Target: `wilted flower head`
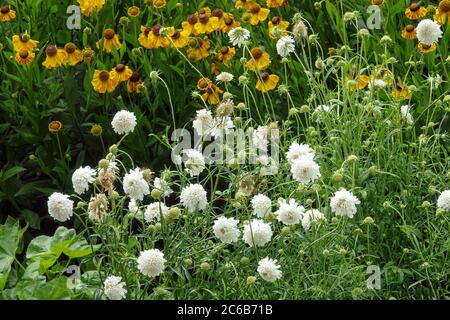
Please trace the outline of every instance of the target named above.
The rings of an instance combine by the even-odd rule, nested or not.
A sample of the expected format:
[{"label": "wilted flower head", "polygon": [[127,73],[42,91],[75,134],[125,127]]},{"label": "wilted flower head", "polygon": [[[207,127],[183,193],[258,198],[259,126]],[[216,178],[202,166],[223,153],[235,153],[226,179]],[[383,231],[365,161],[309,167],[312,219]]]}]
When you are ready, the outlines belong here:
[{"label": "wilted flower head", "polygon": [[107,215],[108,213],[109,203],[107,198],[105,194],[101,193],[100,193],[90,199],[88,207],[88,215],[91,220],[98,223],[102,223]]}]

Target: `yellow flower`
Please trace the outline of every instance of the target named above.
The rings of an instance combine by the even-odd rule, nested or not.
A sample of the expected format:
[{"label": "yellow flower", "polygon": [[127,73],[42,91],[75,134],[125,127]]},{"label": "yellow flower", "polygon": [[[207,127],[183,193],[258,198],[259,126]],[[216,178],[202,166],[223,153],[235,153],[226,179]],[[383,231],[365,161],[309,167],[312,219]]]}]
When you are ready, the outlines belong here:
[{"label": "yellow flower", "polygon": [[148,34],[148,40],[149,48],[162,48],[167,47],[170,45],[170,41],[167,37],[161,36],[160,32],[162,27],[159,25],[155,25]]},{"label": "yellow flower", "polygon": [[149,35],[152,31],[152,28],[141,26],[141,32],[138,38],[138,40],[141,46],[145,48],[149,49],[151,48],[151,44],[149,39]]},{"label": "yellow flower", "polygon": [[183,30],[185,30],[188,35],[192,34],[194,32],[194,28],[198,21],[198,19],[196,15],[194,14],[190,15],[189,14],[187,21],[182,22],[182,26]]},{"label": "yellow flower", "polygon": [[[117,34],[115,34],[114,30],[110,29],[106,29],[103,34],[103,50],[109,54],[112,50],[113,45],[117,50],[120,49],[121,45],[119,38]],[[100,42],[101,41],[97,42],[97,48],[100,48]]]},{"label": "yellow flower", "polygon": [[415,28],[414,25],[408,25],[403,29],[401,34],[403,38],[408,39],[416,39],[417,37],[417,33]]},{"label": "yellow flower", "polygon": [[35,56],[34,52],[26,50],[27,49],[23,49],[21,50],[16,52],[15,59],[17,62],[18,63],[22,65],[27,65],[31,63],[34,60]]},{"label": "yellow flower", "polygon": [[246,10],[250,9],[253,4],[255,4],[255,0],[237,0],[235,4],[235,8],[240,9],[244,9]]},{"label": "yellow flower", "polygon": [[57,133],[62,129],[63,125],[60,121],[56,120],[55,121],[51,121],[48,125],[48,128],[49,132],[53,133]]},{"label": "yellow flower", "polygon": [[272,74],[267,73],[269,72],[265,72],[261,74],[261,80],[258,80],[257,84],[256,85],[256,89],[264,93],[265,93],[271,90],[275,89],[279,81],[279,76]]},{"label": "yellow flower", "polygon": [[426,8],[421,6],[420,3],[419,3],[414,2],[410,4],[410,6],[406,9],[405,14],[410,20],[418,20],[425,16],[427,14],[427,10]]},{"label": "yellow flower", "polygon": [[198,22],[195,24],[194,29],[194,35],[209,34],[219,29],[220,29],[219,20],[217,17],[213,17],[209,15],[207,14],[209,13],[203,13],[198,16]]},{"label": "yellow flower", "polygon": [[249,17],[249,21],[252,25],[256,25],[265,20],[266,20],[270,12],[270,10],[266,8],[261,8],[260,4],[254,3],[250,8],[248,11]]},{"label": "yellow flower", "polygon": [[438,8],[434,16],[434,20],[440,24],[442,25],[446,23],[450,25],[450,0],[441,0],[439,4]]},{"label": "yellow flower", "polygon": [[199,38],[194,38],[189,41],[189,47],[187,50],[187,55],[189,59],[195,62],[202,60],[209,56],[210,43],[208,40]]},{"label": "yellow flower", "polygon": [[248,69],[252,71],[262,71],[266,69],[271,63],[270,57],[268,53],[257,47],[258,48],[253,48],[251,51],[251,58],[246,64],[247,69]]},{"label": "yellow flower", "polygon": [[11,8],[10,6],[6,5],[7,6],[2,6],[0,9],[0,21],[5,22],[10,21],[15,19],[16,15],[16,11]]},{"label": "yellow flower", "polygon": [[109,92],[110,93],[114,91],[118,84],[118,83],[117,79],[112,77],[109,71],[95,70],[94,75],[92,80],[92,84],[95,91],[101,93]]},{"label": "yellow flower", "polygon": [[63,50],[59,49],[55,46],[50,45],[46,48],[45,53],[46,51],[46,58],[42,65],[48,69],[57,68],[62,66],[64,62],[67,58],[67,53]]},{"label": "yellow flower", "polygon": [[353,80],[353,82],[350,77],[346,76],[344,81],[347,86],[349,90],[354,91],[358,90],[362,90],[368,85],[370,78],[369,76],[365,75],[360,75],[357,80]]},{"label": "yellow flower", "polygon": [[437,49],[437,45],[435,43],[431,45],[427,45],[420,42],[418,44],[418,49],[423,53],[428,53],[433,52]]},{"label": "yellow flower", "polygon": [[221,61],[225,66],[230,67],[231,65],[230,60],[235,56],[236,52],[235,48],[227,46],[224,46],[220,48],[219,51],[216,56],[217,58],[217,60]]},{"label": "yellow flower", "polygon": [[165,7],[166,5],[166,1],[164,0],[153,0],[153,7],[157,9],[161,9]]},{"label": "yellow flower", "polygon": [[90,130],[90,132],[92,135],[97,137],[102,135],[103,131],[103,129],[101,125],[99,124],[93,124]]},{"label": "yellow flower", "polygon": [[131,6],[133,7],[128,8],[127,12],[128,16],[134,18],[139,16],[140,12],[140,8],[136,6]]},{"label": "yellow flower", "polygon": [[38,41],[32,40],[29,35],[25,33],[21,33],[20,35],[15,35],[12,37],[12,41],[13,45],[15,51],[27,50],[28,51],[33,51],[37,48]]},{"label": "yellow flower", "polygon": [[128,92],[132,93],[135,92],[139,93],[143,82],[142,82],[140,73],[136,71],[135,70],[129,79],[127,84],[127,88]]},{"label": "yellow flower", "polygon": [[175,29],[174,27],[170,27],[169,29],[168,36],[169,36],[171,40],[171,44],[175,46],[177,48],[182,48],[188,45],[189,41],[189,38],[188,31]]},{"label": "yellow flower", "polygon": [[287,6],[287,0],[266,0],[266,4],[268,8],[276,8],[283,7]]},{"label": "yellow flower", "polygon": [[384,0],[372,0],[372,5],[375,5],[380,6],[384,4]]},{"label": "yellow flower", "polygon": [[197,88],[202,91],[204,91],[204,92],[201,97],[202,97],[203,101],[207,102],[212,105],[214,105],[218,104],[220,100],[220,96],[219,96],[223,91],[219,88],[213,84],[211,80],[207,78],[200,78],[197,84]]},{"label": "yellow flower", "polygon": [[79,3],[82,14],[86,16],[90,16],[91,14],[95,12],[99,12],[103,7],[105,3],[105,0],[77,0],[78,4]]},{"label": "yellow flower", "polygon": [[123,64],[118,64],[110,73],[111,78],[113,78],[117,80],[119,82],[127,81],[132,76],[133,72],[129,67]]},{"label": "yellow flower", "polygon": [[73,66],[83,61],[83,56],[81,52],[76,46],[75,44],[71,43],[67,43],[64,48],[65,52],[67,53],[67,57],[66,58],[65,63],[71,66]]},{"label": "yellow flower", "polygon": [[396,100],[410,100],[412,96],[408,87],[399,80],[396,85],[395,89],[393,90],[392,95]]},{"label": "yellow flower", "polygon": [[[287,21],[283,21],[281,17],[279,16],[275,16],[268,24],[269,32],[269,36],[273,39],[277,38],[277,36],[280,37],[287,35],[287,31],[286,31],[289,26],[289,22]],[[275,27],[278,27],[279,33],[276,37],[273,32]]]},{"label": "yellow flower", "polygon": [[231,13],[224,13],[223,18],[224,26],[223,24],[222,31],[226,33],[227,33],[232,29],[240,26],[240,22],[236,21]]}]

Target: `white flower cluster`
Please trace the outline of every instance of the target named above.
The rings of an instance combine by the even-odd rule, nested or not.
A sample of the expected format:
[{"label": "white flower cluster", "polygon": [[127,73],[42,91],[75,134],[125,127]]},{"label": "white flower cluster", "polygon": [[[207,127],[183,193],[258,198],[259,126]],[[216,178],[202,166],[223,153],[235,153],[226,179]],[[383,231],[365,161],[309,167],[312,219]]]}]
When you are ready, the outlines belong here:
[{"label": "white flower cluster", "polygon": [[278,221],[279,221],[286,225],[294,225],[299,224],[302,220],[305,211],[304,207],[298,204],[294,199],[290,199],[289,202],[282,200],[279,203],[279,209],[274,213],[277,217]]},{"label": "white flower cluster", "polygon": [[160,202],[155,202],[150,204],[146,207],[146,208],[144,212],[144,218],[147,223],[151,223],[155,220],[160,221],[161,215],[165,218],[167,216],[169,209],[164,203]]},{"label": "white flower cluster", "polygon": [[120,110],[122,111],[117,112],[114,117],[111,123],[114,131],[118,134],[122,135],[132,133],[137,123],[136,121],[136,117],[133,112],[131,112],[124,110]]},{"label": "white flower cluster", "polygon": [[269,224],[264,222],[261,220],[256,219],[247,224],[244,226],[243,237],[244,242],[248,244],[248,245],[252,247],[259,246],[261,247],[268,243],[271,239],[273,234],[272,230]]},{"label": "white flower cluster", "polygon": [[450,210],[450,190],[446,190],[442,192],[438,198],[437,203],[437,207],[447,212],[449,212]]},{"label": "white flower cluster", "polygon": [[250,37],[250,31],[244,28],[240,27],[235,27],[228,32],[228,36],[233,46],[236,46],[241,47]]},{"label": "white flower cluster", "polygon": [[253,214],[260,218],[264,218],[265,216],[271,212],[272,202],[270,198],[262,194],[258,194],[253,197],[251,201],[251,205],[253,210]]},{"label": "white flower cluster", "polygon": [[183,188],[181,192],[180,198],[180,202],[188,211],[193,212],[200,211],[206,209],[207,205],[208,205],[207,194],[205,190],[202,185],[198,184],[191,184]]},{"label": "white flower cluster", "polygon": [[420,21],[416,28],[417,34],[417,39],[422,43],[430,46],[437,43],[442,36],[442,31],[440,25],[436,22],[430,19],[425,19]]},{"label": "white flower cluster", "polygon": [[69,196],[58,192],[55,192],[49,197],[47,202],[49,215],[53,217],[56,220],[63,222],[68,220],[72,217],[73,213],[73,201],[69,199]]},{"label": "white flower cluster", "polygon": [[73,187],[75,192],[80,195],[84,193],[89,189],[89,185],[94,181],[94,178],[96,174],[95,170],[90,168],[90,166],[85,166],[87,167],[80,167],[79,169],[75,170],[72,176],[72,181]]},{"label": "white flower cluster", "polygon": [[139,271],[144,275],[150,277],[155,277],[161,274],[165,268],[165,264],[166,260],[165,260],[164,255],[160,250],[156,249],[151,249],[149,250],[145,250],[141,252],[137,260],[138,266]]},{"label": "white flower cluster", "polygon": [[308,144],[299,144],[295,142],[290,145],[290,146],[286,155],[287,158],[291,167],[291,172],[295,180],[301,183],[306,184],[316,181],[321,175],[319,166],[314,160],[315,154]]},{"label": "white flower cluster", "polygon": [[109,300],[120,300],[124,299],[127,292],[128,291],[124,288],[125,284],[126,283],[122,282],[122,278],[117,276],[110,276],[104,280],[104,292],[106,296],[107,296]]}]

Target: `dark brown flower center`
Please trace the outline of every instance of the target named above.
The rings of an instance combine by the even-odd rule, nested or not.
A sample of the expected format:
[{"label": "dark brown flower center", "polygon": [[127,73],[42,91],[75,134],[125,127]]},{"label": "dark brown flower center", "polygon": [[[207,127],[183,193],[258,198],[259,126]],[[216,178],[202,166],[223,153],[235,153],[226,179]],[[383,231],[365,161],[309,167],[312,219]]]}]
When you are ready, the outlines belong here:
[{"label": "dark brown flower center", "polygon": [[27,50],[21,50],[19,54],[20,58],[25,59],[29,56],[29,54]]},{"label": "dark brown flower center", "polygon": [[224,20],[224,21],[227,26],[229,26],[233,24],[234,23],[234,19],[233,19],[229,17]]},{"label": "dark brown flower center", "polygon": [[209,18],[208,14],[202,14],[199,16],[199,20],[202,24],[206,24],[209,20]]},{"label": "dark brown flower center", "polygon": [[9,6],[5,6],[1,7],[0,11],[2,14],[6,14],[10,12],[10,10]]},{"label": "dark brown flower center", "polygon": [[264,82],[266,82],[269,78],[270,74],[269,76],[269,73],[265,72],[261,74],[261,77]]},{"label": "dark brown flower center", "polygon": [[251,13],[256,14],[260,12],[261,8],[262,7],[258,4],[256,4],[253,6],[252,7],[250,11]]},{"label": "dark brown flower center", "polygon": [[24,33],[21,33],[19,36],[20,41],[24,43],[27,43],[29,40],[29,36]]},{"label": "dark brown flower center", "polygon": [[414,26],[412,25],[407,25],[405,28],[405,30],[409,33],[413,32],[414,30]]},{"label": "dark brown flower center", "polygon": [[70,54],[75,52],[76,48],[75,44],[71,43],[67,43],[65,46],[65,51]]},{"label": "dark brown flower center", "polygon": [[159,25],[157,25],[153,27],[152,31],[154,35],[159,36],[161,28],[161,26]]},{"label": "dark brown flower center", "polygon": [[259,48],[254,48],[251,50],[252,56],[253,58],[257,60],[257,59],[261,58],[262,54],[263,56],[263,51]]},{"label": "dark brown flower center", "polygon": [[138,82],[140,80],[141,76],[139,72],[135,71],[134,71],[129,80],[132,82]]},{"label": "dark brown flower center", "polygon": [[209,87],[209,84],[207,80],[205,79],[201,79],[198,84],[199,88],[201,89],[205,89]]},{"label": "dark brown flower center", "polygon": [[193,14],[188,16],[188,20],[189,24],[193,25],[197,23],[198,20],[197,17]]},{"label": "dark brown flower center", "polygon": [[272,24],[277,25],[281,22],[281,18],[280,16],[276,16],[272,18]]},{"label": "dark brown flower center", "polygon": [[229,47],[225,46],[223,46],[222,48],[221,46],[220,52],[224,55],[228,53],[229,51]]},{"label": "dark brown flower center", "polygon": [[422,44],[422,48],[427,50],[428,49],[429,49],[433,46],[430,45]]},{"label": "dark brown flower center", "polygon": [[207,12],[207,10],[205,8],[201,8],[198,12],[200,15],[208,13]]},{"label": "dark brown flower center", "polygon": [[110,40],[112,40],[114,38],[115,34],[114,30],[110,29],[106,29],[108,30],[105,30],[104,35],[105,39]]},{"label": "dark brown flower center", "polygon": [[146,36],[150,35],[148,34],[153,30],[150,28],[146,28],[144,31],[144,35]]},{"label": "dark brown flower center", "polygon": [[375,5],[379,5],[383,4],[384,0],[374,0],[373,3]]},{"label": "dark brown flower center", "polygon": [[221,19],[223,15],[223,11],[219,8],[217,8],[213,10],[212,15],[212,16],[217,17],[220,19],[220,17]]},{"label": "dark brown flower center", "polygon": [[116,71],[120,73],[124,71],[126,68],[124,64],[118,64],[115,68]]},{"label": "dark brown flower center", "polygon": [[179,39],[181,35],[180,31],[176,29],[175,29],[172,36],[171,35],[172,39]]},{"label": "dark brown flower center", "polygon": [[109,72],[105,71],[102,71],[99,76],[99,79],[103,82],[104,82],[108,81],[110,77]]},{"label": "dark brown flower center", "polygon": [[52,57],[56,55],[57,53],[57,48],[54,46],[49,46],[46,48],[46,52],[47,56]]},{"label": "dark brown flower center", "polygon": [[418,3],[412,3],[409,8],[410,8],[410,10],[414,12],[419,10],[421,7],[422,6]]},{"label": "dark brown flower center", "polygon": [[450,12],[450,0],[444,0],[439,3],[439,12],[442,13],[446,13]]}]

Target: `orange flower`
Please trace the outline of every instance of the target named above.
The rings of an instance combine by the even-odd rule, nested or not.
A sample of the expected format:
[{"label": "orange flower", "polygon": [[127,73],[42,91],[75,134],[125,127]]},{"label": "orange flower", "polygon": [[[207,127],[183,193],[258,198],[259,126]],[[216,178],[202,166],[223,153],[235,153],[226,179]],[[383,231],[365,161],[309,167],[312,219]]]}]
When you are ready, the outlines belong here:
[{"label": "orange flower", "polygon": [[217,17],[213,17],[211,16],[207,13],[203,13],[198,16],[198,22],[195,24],[194,29],[194,35],[209,34],[219,29],[220,29],[219,19]]},{"label": "orange flower", "polygon": [[419,3],[413,2],[415,3],[411,3],[409,7],[405,10],[405,15],[411,20],[418,20],[425,16],[427,14],[427,10],[426,8],[421,6],[420,3]]},{"label": "orange flower", "polygon": [[15,51],[27,50],[28,51],[33,51],[37,48],[38,41],[32,40],[29,35],[25,33],[21,33],[20,35],[15,35],[12,37],[12,41],[13,45]]},{"label": "orange flower", "polygon": [[256,25],[265,20],[266,20],[270,12],[270,10],[266,8],[261,8],[260,4],[254,3],[247,12],[249,15],[249,21],[252,25]]},{"label": "orange flower", "polygon": [[442,25],[446,23],[450,25],[450,0],[441,0],[439,4],[436,12],[434,16],[434,20],[440,24]]},{"label": "orange flower", "polygon": [[287,6],[287,0],[266,0],[266,4],[268,8],[276,8],[283,7]]},{"label": "orange flower", "polygon": [[261,74],[261,80],[258,80],[257,84],[256,85],[256,89],[264,93],[265,93],[271,90],[275,89],[279,81],[279,76],[272,74],[267,73],[269,72],[265,72]]},{"label": "orange flower", "polygon": [[35,56],[34,52],[23,49],[24,50],[17,51],[16,54],[15,59],[17,62],[18,63],[22,65],[27,65],[31,63],[34,60]]},{"label": "orange flower", "polygon": [[253,48],[251,51],[251,56],[250,60],[246,63],[246,66],[249,70],[254,71],[262,71],[268,68],[271,63],[270,57],[268,53],[263,51],[261,48],[257,47],[258,48]]},{"label": "orange flower", "polygon": [[162,36],[160,32],[162,27],[159,25],[155,25],[151,30],[151,31],[148,35],[148,42],[150,46],[149,48],[161,48],[168,47],[170,44],[170,40],[166,37]]},{"label": "orange flower", "polygon": [[172,46],[173,45],[177,48],[182,48],[188,45],[189,41],[189,36],[187,31],[175,29],[176,28],[173,27],[169,28],[168,36],[170,37],[170,38]]},{"label": "orange flower", "polygon": [[60,121],[56,120],[55,121],[51,121],[48,125],[48,128],[49,132],[53,133],[57,133],[62,129],[63,125]]},{"label": "orange flower", "polygon": [[417,37],[417,33],[415,28],[414,25],[408,25],[403,29],[401,34],[403,38],[408,39],[416,39]]},{"label": "orange flower", "polygon": [[218,104],[220,100],[220,96],[219,96],[223,91],[219,88],[213,84],[211,80],[207,78],[200,78],[197,84],[197,88],[202,91],[204,91],[204,92],[201,97],[202,97],[203,101],[207,102],[212,105],[214,105]]},{"label": "orange flower", "polygon": [[134,92],[139,93],[141,89],[143,82],[142,82],[140,73],[136,71],[134,71],[129,79],[127,83],[127,88],[128,92],[132,93]]},{"label": "orange flower", "polygon": [[42,65],[48,69],[57,68],[62,66],[64,62],[67,58],[67,53],[63,50],[59,49],[55,46],[50,45],[46,48],[45,53],[46,51],[46,58]]},{"label": "orange flower", "polygon": [[[121,44],[119,38],[117,34],[115,34],[114,30],[110,29],[106,29],[104,32],[103,37],[103,50],[109,54],[112,50],[113,45],[117,50],[121,48]],[[97,47],[100,48],[100,42],[101,41],[97,42]]]},{"label": "orange flower", "polygon": [[189,59],[195,62],[202,60],[209,56],[210,43],[208,40],[199,38],[193,38],[189,43],[189,47],[187,50],[187,55]]},{"label": "orange flower", "polygon": [[7,6],[0,7],[0,21],[5,22],[7,22],[15,19],[16,15],[16,11],[11,8],[10,6],[6,5]]},{"label": "orange flower", "polygon": [[223,19],[224,23],[224,25],[222,29],[223,32],[227,33],[232,29],[240,26],[240,24],[239,22],[235,20],[233,15],[229,13],[224,13]]},{"label": "orange flower", "polygon": [[141,46],[148,49],[151,48],[151,44],[149,39],[149,35],[152,31],[152,28],[147,27],[145,26],[141,26],[141,33],[138,38],[138,40]]},{"label": "orange flower", "polygon": [[117,79],[112,77],[110,72],[102,70],[95,70],[93,78],[91,82],[95,91],[100,93],[113,92],[116,88],[118,84],[118,80]]},{"label": "orange flower", "polygon": [[396,100],[410,100],[412,96],[408,87],[399,80],[396,85],[395,89],[393,90],[392,95]]},{"label": "orange flower", "polygon": [[244,9],[246,10],[250,9],[253,4],[255,4],[255,0],[237,0],[235,4],[235,8],[240,9]]},{"label": "orange flower", "polygon": [[427,45],[420,42],[418,44],[418,49],[423,53],[429,53],[433,52],[437,49],[437,45],[435,43],[431,45]]},{"label": "orange flower", "polygon": [[140,8],[136,6],[131,6],[133,7],[128,8],[127,12],[128,16],[134,18],[134,17],[138,17],[140,13]]},{"label": "orange flower", "polygon": [[216,56],[217,58],[217,60],[221,61],[225,66],[230,67],[231,65],[230,60],[235,56],[236,52],[235,48],[227,46],[224,46],[220,48],[219,51]]},{"label": "orange flower", "polygon": [[189,14],[187,21],[182,22],[182,29],[186,31],[188,35],[192,34],[194,32],[194,28],[198,21],[198,19],[196,15],[194,14],[190,15]]}]

